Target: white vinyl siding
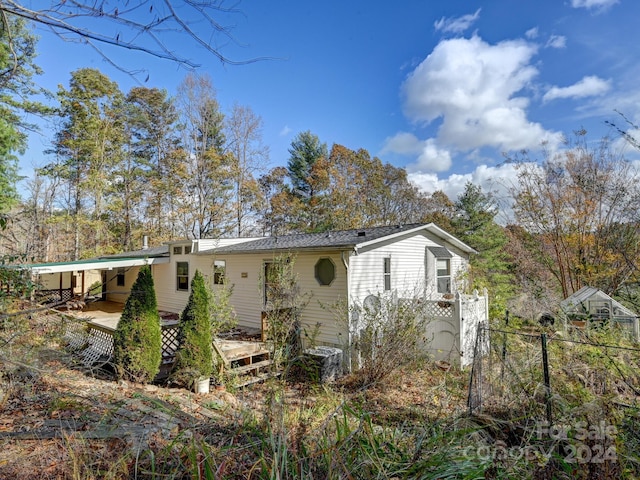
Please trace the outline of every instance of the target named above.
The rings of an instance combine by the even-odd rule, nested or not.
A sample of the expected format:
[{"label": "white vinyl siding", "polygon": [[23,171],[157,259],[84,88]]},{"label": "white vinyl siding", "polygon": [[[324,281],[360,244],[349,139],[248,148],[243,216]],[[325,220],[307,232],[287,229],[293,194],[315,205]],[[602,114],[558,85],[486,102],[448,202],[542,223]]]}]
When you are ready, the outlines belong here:
[{"label": "white vinyl siding", "polygon": [[421,233],[398,238],[385,244],[378,244],[350,255],[350,292],[352,300],[356,303],[360,303],[369,295],[379,295],[385,291],[384,278],[380,270],[385,258],[391,258],[391,291],[396,292],[399,297],[412,297],[425,291],[428,297],[437,296],[437,286],[436,263],[435,258],[427,256],[427,247],[444,246],[451,252],[450,262],[452,285],[452,290],[455,290],[455,281],[457,274],[466,268],[467,261],[460,251],[449,245],[443,244],[441,240],[435,237],[431,238]]},{"label": "white vinyl siding", "polygon": [[[344,311],[347,300],[350,304],[361,303],[369,294],[380,294],[384,292],[384,258],[391,258],[390,267],[391,292],[401,297],[421,296],[426,289],[427,296],[435,296],[437,291],[435,258],[429,258],[426,251],[429,246],[444,246],[452,253],[451,264],[452,290],[456,281],[456,274],[467,265],[466,255],[450,245],[443,244],[440,238],[421,232],[398,237],[361,248],[356,252],[344,251],[344,260],[339,250],[330,250],[299,252],[296,258],[294,268],[302,294],[308,294],[306,306],[302,314],[303,334],[311,335],[316,325],[320,325],[315,342],[320,345],[345,346],[347,342],[346,323],[336,322],[335,306],[342,302]],[[154,265],[154,273],[159,309],[180,313],[187,303],[189,292],[175,291],[176,262],[189,260],[189,282],[198,268],[215,290],[223,286],[214,284],[214,261],[224,262],[226,285],[232,289],[231,302],[236,314],[239,326],[261,329],[264,295],[261,283],[265,262],[273,260],[276,255],[267,253],[210,254],[173,256],[170,264]],[[335,266],[335,278],[330,285],[319,285],[316,275],[316,264],[322,258],[329,258]],[[344,261],[349,265],[349,282]]]},{"label": "white vinyl siding", "polygon": [[141,267],[125,267],[125,280],[124,285],[120,286],[118,284],[118,269],[106,271],[106,276],[107,284],[106,289],[107,293],[106,300],[119,303],[125,303],[137,278],[140,268]]},{"label": "white vinyl siding", "polygon": [[[332,345],[340,345],[346,341],[346,334],[341,330],[342,326],[337,323],[331,310],[339,301],[346,302],[346,270],[338,252],[331,252],[312,253],[300,253],[295,259],[294,270],[298,277],[298,283],[302,294],[310,294],[305,297],[307,304],[302,313],[303,336],[312,334],[317,323],[320,323],[318,334],[315,340],[317,344]],[[263,294],[261,282],[265,262],[273,260],[273,255],[255,253],[230,255],[217,257],[226,262],[227,284],[233,288],[231,299],[240,326],[261,328],[263,305]],[[319,258],[331,258],[335,266],[335,278],[331,285],[320,286],[315,278],[314,267]],[[302,338],[308,343],[310,339]]]},{"label": "white vinyl siding", "polygon": [[190,291],[180,291],[176,289],[176,265],[177,261],[189,261],[189,274],[188,281],[190,286],[191,281],[197,269],[201,272],[210,285],[213,281],[213,267],[214,257],[209,255],[194,255],[190,255],[172,258],[170,263],[164,264],[153,265],[152,269],[157,297],[158,306],[160,310],[179,313],[183,310],[187,303]]}]

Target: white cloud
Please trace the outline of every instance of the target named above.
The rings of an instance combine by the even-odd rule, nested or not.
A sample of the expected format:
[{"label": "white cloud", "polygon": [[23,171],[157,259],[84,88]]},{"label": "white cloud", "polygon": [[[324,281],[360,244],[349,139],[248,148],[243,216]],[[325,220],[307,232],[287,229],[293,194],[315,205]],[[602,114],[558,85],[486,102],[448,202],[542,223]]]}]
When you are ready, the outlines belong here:
[{"label": "white cloud", "polygon": [[544,94],[543,99],[544,102],[560,98],[580,98],[601,95],[610,90],[610,81],[602,79],[596,76],[587,76],[578,82],[568,87],[559,87],[555,86],[551,88]]},{"label": "white cloud", "polygon": [[279,136],[287,136],[293,130],[287,125],[285,125],[279,133]]},{"label": "white cloud", "polygon": [[555,48],[561,49],[566,47],[566,37],[564,36],[556,35],[552,35],[549,39],[546,44],[546,47]]},{"label": "white cloud", "polygon": [[453,17],[447,18],[443,17],[435,22],[434,23],[434,27],[436,31],[441,31],[444,33],[451,33],[458,34],[467,30],[479,17],[481,10],[480,8],[473,14],[469,14],[458,17]]},{"label": "white cloud", "polygon": [[530,63],[537,50],[537,46],[522,40],[505,41],[491,46],[475,35],[468,39],[460,38],[445,40],[439,43],[432,52],[406,79],[402,87],[405,115],[414,122],[430,123],[438,118],[442,119],[437,138],[438,144],[460,151],[466,151],[487,146],[508,150],[539,147],[542,141],[557,143],[561,137],[559,133],[547,131],[539,124],[528,120],[525,112],[530,100],[518,94],[528,87],[539,71]]},{"label": "white cloud", "polygon": [[441,189],[453,202],[464,191],[466,183],[470,182],[481,187],[485,193],[491,193],[497,201],[500,211],[498,222],[505,224],[509,223],[512,213],[511,209],[510,190],[517,182],[518,171],[515,164],[506,163],[495,167],[483,165],[478,166],[473,172],[466,174],[453,174],[446,178],[440,178],[434,173],[425,173],[421,172],[409,173],[408,178],[426,193],[430,194]]},{"label": "white cloud", "polygon": [[410,155],[420,153],[420,140],[414,135],[411,133],[401,132],[391,137],[387,137],[385,140],[384,146],[381,153],[386,153],[390,152],[405,155]]},{"label": "white cloud", "polygon": [[599,9],[602,10],[606,9],[612,6],[618,2],[618,0],[571,0],[571,6],[574,8]]},{"label": "white cloud", "polygon": [[423,170],[439,172],[440,171],[446,171],[450,169],[452,162],[451,153],[447,150],[438,147],[434,139],[429,139],[422,142],[422,148],[417,160],[416,164],[409,166],[409,170]]},{"label": "white cloud", "polygon": [[534,39],[538,37],[539,33],[539,31],[538,27],[535,27],[530,29],[525,32],[525,36],[530,39]]},{"label": "white cloud", "polygon": [[409,155],[418,157],[416,163],[407,167],[411,171],[415,170],[422,171],[438,172],[447,171],[451,167],[452,161],[451,152],[445,149],[439,148],[435,139],[420,140],[415,135],[405,132],[400,132],[394,136],[386,139],[381,153],[395,153],[403,155]]}]

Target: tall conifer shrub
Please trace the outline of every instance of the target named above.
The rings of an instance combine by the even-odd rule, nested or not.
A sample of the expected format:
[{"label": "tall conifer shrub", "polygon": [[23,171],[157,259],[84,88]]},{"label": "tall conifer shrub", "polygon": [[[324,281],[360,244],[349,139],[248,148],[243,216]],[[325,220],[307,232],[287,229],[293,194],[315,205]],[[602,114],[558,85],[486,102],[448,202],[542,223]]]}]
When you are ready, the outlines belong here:
[{"label": "tall conifer shrub", "polygon": [[114,346],[113,359],[118,377],[133,381],[145,383],[152,381],[159,371],[161,360],[162,351],[161,327],[151,270],[149,266],[145,265],[141,269],[124,306],[123,312],[113,338]]},{"label": "tall conifer shrub", "polygon": [[191,283],[191,291],[187,305],[181,315],[179,327],[179,345],[176,355],[176,361],[174,367],[176,377],[191,383],[201,377],[207,377],[211,375],[213,368],[212,340],[210,314],[210,294],[205,284],[205,279],[197,269]]}]

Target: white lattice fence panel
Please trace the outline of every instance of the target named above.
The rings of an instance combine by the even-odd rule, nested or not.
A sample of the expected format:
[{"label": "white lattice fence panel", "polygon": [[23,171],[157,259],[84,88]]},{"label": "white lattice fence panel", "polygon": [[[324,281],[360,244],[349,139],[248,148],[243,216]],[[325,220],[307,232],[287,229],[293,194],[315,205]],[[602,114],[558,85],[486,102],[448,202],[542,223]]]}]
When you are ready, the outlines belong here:
[{"label": "white lattice fence panel", "polygon": [[448,318],[453,317],[454,313],[454,303],[449,301],[428,301],[424,306],[424,313],[427,318]]},{"label": "white lattice fence panel", "polygon": [[87,345],[88,337],[88,333],[86,328],[86,324],[80,322],[74,321],[70,321],[66,326],[64,336],[64,340],[69,348],[74,351],[81,349]]},{"label": "white lattice fence panel", "polygon": [[83,364],[87,366],[90,366],[102,359],[106,360],[110,359],[113,353],[113,337],[111,333],[101,330],[92,327],[89,332],[87,340],[88,347],[81,353]]},{"label": "white lattice fence panel", "polygon": [[175,353],[177,350],[179,345],[178,338],[178,326],[177,325],[173,326],[163,326],[162,331],[162,362],[165,364],[174,362],[175,357]]}]

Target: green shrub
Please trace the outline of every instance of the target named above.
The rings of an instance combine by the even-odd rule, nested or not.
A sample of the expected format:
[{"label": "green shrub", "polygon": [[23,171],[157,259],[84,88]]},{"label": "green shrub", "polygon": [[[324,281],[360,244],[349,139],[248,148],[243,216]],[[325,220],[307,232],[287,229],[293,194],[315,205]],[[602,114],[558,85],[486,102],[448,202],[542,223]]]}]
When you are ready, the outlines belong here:
[{"label": "green shrub", "polygon": [[124,309],[113,339],[114,345],[113,360],[118,377],[144,383],[152,381],[159,371],[162,352],[161,327],[151,270],[149,266],[145,265],[141,269],[125,304]]},{"label": "green shrub", "polygon": [[176,361],[174,367],[174,371],[177,378],[186,380],[189,384],[201,377],[206,377],[211,375],[213,368],[212,343],[210,316],[210,294],[205,284],[204,277],[197,269],[191,283],[191,291],[187,305],[181,314],[178,337],[179,345],[176,355]]},{"label": "green shrub", "polygon": [[221,332],[231,330],[237,326],[237,319],[230,299],[234,288],[225,284],[210,292],[210,313],[212,337],[216,337]]},{"label": "green shrub", "polygon": [[102,282],[100,281],[96,281],[89,286],[88,293],[90,295],[96,296],[102,294]]},{"label": "green shrub", "polygon": [[263,328],[273,351],[273,360],[275,365],[279,366],[298,356],[302,350],[301,337],[301,325],[300,321],[302,312],[306,307],[310,299],[310,294],[302,292],[298,280],[298,276],[294,268],[296,257],[290,254],[280,254],[267,263],[260,279],[260,292],[266,294],[265,319]]}]

